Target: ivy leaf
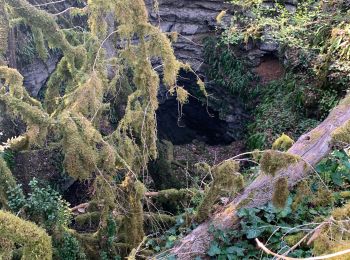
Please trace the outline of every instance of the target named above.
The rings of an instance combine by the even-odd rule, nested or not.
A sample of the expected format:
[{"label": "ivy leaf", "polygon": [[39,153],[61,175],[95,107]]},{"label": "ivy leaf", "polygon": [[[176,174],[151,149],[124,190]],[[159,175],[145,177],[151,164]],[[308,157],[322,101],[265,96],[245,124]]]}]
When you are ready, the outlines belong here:
[{"label": "ivy leaf", "polygon": [[350,169],[350,162],[348,161],[344,161],[343,163],[346,168],[349,169]]},{"label": "ivy leaf", "polygon": [[310,214],[317,215],[319,214],[315,209],[311,208],[310,207],[309,212]]},{"label": "ivy leaf", "polygon": [[340,151],[337,150],[333,152],[333,155],[338,158],[341,159],[346,159],[347,157],[348,156],[344,153]]},{"label": "ivy leaf", "polygon": [[221,254],[221,250],[217,242],[213,242],[210,246],[208,253],[209,256],[215,256]]},{"label": "ivy leaf", "polygon": [[336,172],[332,173],[331,178],[334,183],[335,184],[339,186],[342,186],[343,182],[342,175],[340,171],[334,171]]},{"label": "ivy leaf", "polygon": [[229,254],[236,254],[238,256],[244,256],[244,248],[233,246],[226,248],[226,253]]},{"label": "ivy leaf", "polygon": [[246,234],[246,235],[248,239],[252,239],[256,238],[262,233],[262,229],[260,229],[256,227],[249,229]]}]

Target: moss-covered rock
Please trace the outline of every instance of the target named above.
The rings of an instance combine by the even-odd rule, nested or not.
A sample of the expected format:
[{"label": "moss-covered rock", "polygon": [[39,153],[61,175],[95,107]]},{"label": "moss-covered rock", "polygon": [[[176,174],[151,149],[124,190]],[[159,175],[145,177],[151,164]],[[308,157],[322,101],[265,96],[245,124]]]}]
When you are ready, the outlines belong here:
[{"label": "moss-covered rock", "polygon": [[5,240],[11,241],[17,244],[22,245],[23,249],[22,254],[22,259],[25,260],[52,260],[52,252],[51,237],[41,228],[37,226],[32,222],[26,221],[7,212],[0,211],[0,228],[1,238]]}]

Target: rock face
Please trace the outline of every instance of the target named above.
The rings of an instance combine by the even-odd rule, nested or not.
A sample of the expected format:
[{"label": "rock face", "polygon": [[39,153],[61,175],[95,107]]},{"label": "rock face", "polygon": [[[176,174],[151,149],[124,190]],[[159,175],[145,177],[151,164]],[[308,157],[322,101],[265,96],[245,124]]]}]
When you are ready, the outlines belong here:
[{"label": "rock face", "polygon": [[0,145],[4,142],[6,142],[9,138],[13,137],[18,136],[23,133],[23,132],[25,128],[24,124],[19,120],[15,120],[10,118],[6,113],[6,108],[4,103],[0,102]]},{"label": "rock face", "polygon": [[[145,0],[149,10],[151,22],[156,25],[159,25],[163,32],[177,32],[179,35],[178,40],[174,45],[176,56],[181,60],[190,64],[194,70],[202,72],[203,56],[202,57],[203,39],[209,35],[215,33],[216,22],[216,18],[219,13],[224,10],[232,11],[233,6],[222,0],[158,0],[159,4],[158,10],[154,8],[154,0]],[[229,19],[228,15],[225,19]]]},{"label": "rock face", "polygon": [[47,61],[43,61],[37,57],[29,66],[24,66],[19,68],[20,73],[24,76],[24,85],[28,91],[31,96],[37,97],[40,91],[45,84],[52,72],[54,71],[59,60],[59,57],[56,55],[52,55]]}]

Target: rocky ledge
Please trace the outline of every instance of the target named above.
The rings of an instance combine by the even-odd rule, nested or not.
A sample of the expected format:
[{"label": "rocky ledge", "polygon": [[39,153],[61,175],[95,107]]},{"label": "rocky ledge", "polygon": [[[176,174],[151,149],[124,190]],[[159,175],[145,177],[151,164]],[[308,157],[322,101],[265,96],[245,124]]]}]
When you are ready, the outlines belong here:
[{"label": "rocky ledge", "polygon": [[183,61],[190,64],[195,71],[202,72],[203,57],[202,53],[203,45],[203,39],[208,36],[215,33],[216,25],[216,16],[223,10],[232,11],[233,6],[230,4],[222,0],[180,0],[176,1],[170,0],[158,0],[158,5],[155,9],[155,0],[145,0],[149,10],[151,22],[156,25],[159,25],[163,32],[176,32],[179,34],[178,41],[174,45],[176,56]]}]

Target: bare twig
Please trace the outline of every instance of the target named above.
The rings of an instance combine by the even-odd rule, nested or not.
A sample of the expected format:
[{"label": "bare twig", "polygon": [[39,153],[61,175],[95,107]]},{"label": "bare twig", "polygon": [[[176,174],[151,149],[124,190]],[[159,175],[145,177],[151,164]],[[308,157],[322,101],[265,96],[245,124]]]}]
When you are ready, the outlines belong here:
[{"label": "bare twig", "polygon": [[289,257],[282,255],[277,254],[268,249],[262,242],[261,243],[257,237],[255,240],[257,244],[257,246],[263,250],[266,253],[270,255],[272,255],[278,258],[286,260],[318,260],[327,259],[343,255],[348,254],[350,253],[350,249],[348,249],[335,253],[321,256],[304,258],[297,258]]}]

